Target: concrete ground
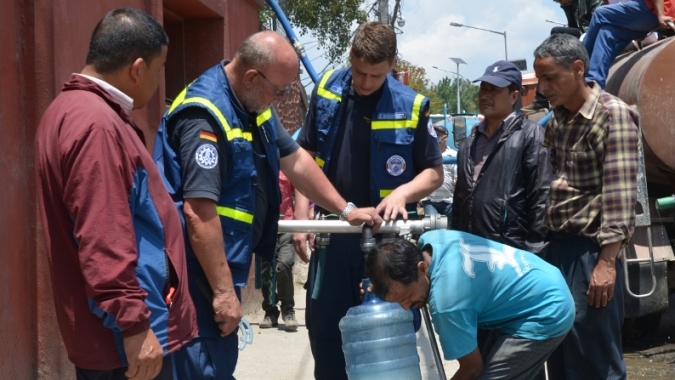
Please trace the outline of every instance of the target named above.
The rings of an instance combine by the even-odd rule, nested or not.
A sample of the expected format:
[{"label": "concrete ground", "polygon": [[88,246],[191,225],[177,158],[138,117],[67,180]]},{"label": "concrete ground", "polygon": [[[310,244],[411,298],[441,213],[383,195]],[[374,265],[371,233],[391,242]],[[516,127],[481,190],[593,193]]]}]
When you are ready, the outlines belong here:
[{"label": "concrete ground", "polygon": [[[262,309],[254,314],[246,315],[254,330],[254,336],[253,343],[240,352],[237,368],[234,375],[237,379],[244,380],[272,379],[277,380],[313,380],[313,370],[314,364],[305,325],[305,291],[300,284],[296,283],[295,292],[296,314],[299,324],[298,330],[294,332],[286,332],[283,328],[283,321],[279,319],[279,328],[261,329],[258,326],[263,317]],[[423,379],[435,380],[439,379],[433,359],[424,326],[418,334],[418,351],[420,355]],[[458,368],[458,363],[454,361],[445,361],[444,366],[447,378],[451,377]],[[297,274],[296,281],[305,282],[301,272]],[[298,270],[302,271],[302,266],[298,265]]]}]

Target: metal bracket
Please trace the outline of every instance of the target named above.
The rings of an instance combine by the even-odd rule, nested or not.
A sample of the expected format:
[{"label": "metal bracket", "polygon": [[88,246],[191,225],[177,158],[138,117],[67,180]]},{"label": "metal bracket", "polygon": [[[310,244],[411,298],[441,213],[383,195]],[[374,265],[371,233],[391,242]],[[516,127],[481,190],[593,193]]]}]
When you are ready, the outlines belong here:
[{"label": "metal bracket", "polygon": [[[626,249],[622,247],[623,265],[624,269],[625,287],[629,295],[635,298],[642,298],[651,296],[657,288],[657,282],[654,265],[654,259],[652,237],[650,209],[647,186],[645,161],[644,158],[644,150],[642,142],[642,131],[639,127],[638,134],[638,163],[637,186],[637,200],[638,206],[642,209],[642,213],[635,215],[635,228],[647,228],[647,235],[649,258],[641,258],[629,259],[626,254]],[[643,294],[634,294],[630,288],[628,269],[628,264],[639,264],[641,263],[649,263],[652,280],[652,286],[650,292]]]}]

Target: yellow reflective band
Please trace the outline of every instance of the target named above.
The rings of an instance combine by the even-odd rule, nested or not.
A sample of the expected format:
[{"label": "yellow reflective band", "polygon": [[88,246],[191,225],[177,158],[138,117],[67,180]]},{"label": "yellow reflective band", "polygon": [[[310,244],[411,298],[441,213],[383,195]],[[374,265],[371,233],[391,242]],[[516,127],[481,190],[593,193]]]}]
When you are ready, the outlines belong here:
[{"label": "yellow reflective band", "polygon": [[187,90],[187,87],[183,89],[178,96],[173,102],[168,112],[168,114],[171,114],[175,109],[177,107],[182,103],[185,98]]},{"label": "yellow reflective band", "polygon": [[271,108],[267,108],[266,110],[261,113],[257,116],[256,121],[258,127],[262,125],[264,123],[272,118],[272,112]]},{"label": "yellow reflective band", "polygon": [[325,164],[325,160],[321,159],[320,157],[316,156],[315,158],[315,162],[317,163],[319,167],[323,169],[323,168]]},{"label": "yellow reflective band", "polygon": [[217,206],[216,207],[218,215],[229,218],[246,223],[247,224],[252,224],[253,220],[253,214],[246,212],[227,207]]},{"label": "yellow reflective band", "polygon": [[425,97],[418,93],[414,101],[412,112],[411,122],[416,126],[417,126],[419,119],[419,115],[421,108],[422,102],[424,101]]},{"label": "yellow reflective band", "polygon": [[384,198],[393,192],[393,189],[381,189],[379,192],[379,194],[380,198]]},{"label": "yellow reflective band", "polygon": [[385,120],[381,121],[371,121],[371,129],[374,130],[393,129],[397,129],[416,128],[417,122],[412,123],[412,120]]},{"label": "yellow reflective band", "polygon": [[411,114],[411,118],[407,120],[375,120],[371,122],[371,129],[374,130],[391,129],[395,129],[416,128],[418,124],[419,120],[419,115],[421,106],[424,99],[424,95],[418,94],[415,99],[413,105]]},{"label": "yellow reflective band", "polygon": [[231,141],[236,138],[243,138],[248,141],[252,141],[252,134],[248,132],[244,132],[239,128],[231,128],[225,117],[217,107],[207,99],[199,97],[194,97],[183,100],[183,104],[193,103],[197,103],[202,105],[209,109],[216,117],[220,123],[225,133],[227,140]]},{"label": "yellow reflective band", "polygon": [[326,83],[331,76],[334,70],[330,70],[323,76],[319,84],[317,91],[317,95],[330,100],[336,100],[340,102],[342,99],[340,94],[336,94],[333,92],[326,89],[325,86]]}]

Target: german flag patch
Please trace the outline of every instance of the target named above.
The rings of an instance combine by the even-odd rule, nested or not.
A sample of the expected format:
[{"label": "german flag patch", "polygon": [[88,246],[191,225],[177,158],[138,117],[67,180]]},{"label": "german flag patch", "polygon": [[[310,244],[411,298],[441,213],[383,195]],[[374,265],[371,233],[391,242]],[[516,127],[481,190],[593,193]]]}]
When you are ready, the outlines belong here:
[{"label": "german flag patch", "polygon": [[200,137],[201,139],[205,139],[211,141],[215,143],[217,143],[217,137],[215,134],[205,131],[200,131]]}]

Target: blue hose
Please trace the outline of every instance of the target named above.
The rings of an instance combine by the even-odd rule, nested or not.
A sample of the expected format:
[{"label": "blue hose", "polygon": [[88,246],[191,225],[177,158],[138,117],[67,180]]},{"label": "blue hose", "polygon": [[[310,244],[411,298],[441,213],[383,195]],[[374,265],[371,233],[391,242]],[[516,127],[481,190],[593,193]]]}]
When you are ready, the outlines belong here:
[{"label": "blue hose", "polygon": [[553,115],[553,111],[549,111],[542,119],[541,118],[537,124],[543,127],[547,127],[546,126]]},{"label": "blue hose", "polygon": [[275,0],[265,0],[272,9],[282,25],[287,36],[290,40],[308,73],[313,82],[315,83],[319,80],[318,76],[305,52],[304,46],[300,43],[291,26],[286,16],[278,4]]}]

